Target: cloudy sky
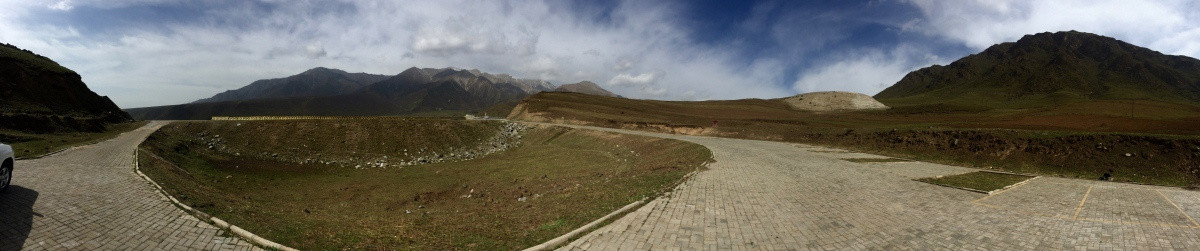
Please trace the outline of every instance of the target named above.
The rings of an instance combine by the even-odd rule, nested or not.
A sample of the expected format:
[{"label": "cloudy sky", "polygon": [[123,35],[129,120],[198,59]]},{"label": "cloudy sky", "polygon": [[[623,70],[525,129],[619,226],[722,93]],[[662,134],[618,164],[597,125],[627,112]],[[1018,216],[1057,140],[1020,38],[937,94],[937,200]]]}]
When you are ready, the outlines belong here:
[{"label": "cloudy sky", "polygon": [[126,108],[184,103],[245,85],[257,79],[284,77],[318,66],[393,76],[409,67],[460,67],[546,80],[559,84],[589,80],[626,97],[677,100],[772,98],[806,92],[836,90],[874,94],[899,80],[906,72],[935,64],[946,64],[997,43],[1016,40],[1026,34],[1050,31],[1076,30],[1106,35],[1169,54],[1200,57],[1200,1],[1082,0],[975,0],[775,1],[492,1],[435,1],[171,0],[0,0],[0,41],[45,55],[80,73],[92,89]]}]

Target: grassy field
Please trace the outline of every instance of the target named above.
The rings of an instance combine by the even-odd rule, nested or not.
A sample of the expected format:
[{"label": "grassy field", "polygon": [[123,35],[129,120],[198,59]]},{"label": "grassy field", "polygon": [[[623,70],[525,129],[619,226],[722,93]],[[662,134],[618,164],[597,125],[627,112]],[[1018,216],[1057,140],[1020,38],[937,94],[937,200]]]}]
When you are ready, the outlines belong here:
[{"label": "grassy field", "polygon": [[95,143],[113,138],[122,133],[139,128],[145,124],[145,122],[131,122],[118,124],[109,125],[106,131],[102,132],[81,132],[59,133],[36,134],[16,131],[8,131],[0,130],[0,142],[11,145],[14,149],[17,158],[28,158],[37,157],[73,146]]},{"label": "grassy field", "polygon": [[949,186],[967,188],[985,192],[989,192],[1001,189],[1021,182],[1033,177],[1027,176],[988,172],[973,172],[969,173],[932,178],[923,178],[918,180],[924,182]]},{"label": "grassy field", "polygon": [[[752,100],[680,102],[623,99],[567,93],[541,93],[528,98],[510,114],[510,119],[579,124],[660,132],[808,143],[944,164],[1000,169],[1015,172],[1088,179],[1097,179],[1107,173],[1114,181],[1146,183],[1173,186],[1188,186],[1200,184],[1200,126],[1200,107],[1152,101],[1099,101],[1067,105],[1059,107],[1017,110],[984,110],[980,111],[940,110],[927,107],[880,111],[813,113],[790,110],[784,103],[773,100]],[[1117,115],[1129,111],[1128,104],[1133,104],[1134,117]],[[1146,107],[1149,112],[1139,112],[1138,107]]]},{"label": "grassy field", "polygon": [[[207,148],[207,140],[197,136],[203,132],[222,134],[222,138],[233,138],[239,127],[209,122],[169,124],[151,136],[140,148],[139,162],[143,171],[185,203],[272,240],[301,249],[408,249],[431,250],[464,249],[518,249],[534,245],[567,232],[627,204],[672,187],[687,173],[702,168],[703,163],[711,160],[711,153],[702,146],[679,141],[557,127],[538,127],[526,130],[518,147],[477,159],[393,168],[358,169],[315,163],[303,164],[221,153]],[[419,129],[421,123],[481,123],[470,121],[419,121],[403,129],[386,129],[385,122],[377,121],[313,121],[314,125],[329,128],[342,126],[343,130],[331,130],[320,141],[335,141],[340,138],[353,138],[348,131],[357,131],[367,136],[394,140],[429,141],[454,133],[435,129]],[[384,154],[395,150],[329,142],[326,147],[351,147],[361,152]],[[404,130],[424,130],[425,138],[407,137],[396,134]],[[269,122],[243,122],[242,128]],[[262,137],[257,133],[246,133],[235,137]],[[251,140],[250,144],[277,144]],[[473,144],[468,140],[453,144]],[[280,134],[276,131],[263,131],[268,134]]]}]

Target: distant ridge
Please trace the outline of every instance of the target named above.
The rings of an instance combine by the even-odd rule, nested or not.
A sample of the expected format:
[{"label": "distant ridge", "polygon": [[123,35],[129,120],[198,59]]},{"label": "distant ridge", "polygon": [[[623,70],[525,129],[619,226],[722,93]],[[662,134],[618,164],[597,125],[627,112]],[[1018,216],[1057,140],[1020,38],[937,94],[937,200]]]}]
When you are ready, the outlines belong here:
[{"label": "distant ridge", "polygon": [[962,58],[946,66],[931,66],[910,73],[897,83],[874,96],[878,100],[890,106],[949,105],[994,108],[1024,108],[1052,106],[1094,100],[1144,99],[1193,104],[1200,103],[1200,60],[1184,56],[1167,55],[1112,38],[1084,32],[1068,31],[1027,35],[1017,41],[997,44],[979,53]]},{"label": "distant ridge", "polygon": [[[290,77],[255,81],[246,87],[221,93],[214,97],[187,104],[127,109],[135,118],[146,120],[154,119],[165,120],[209,119],[214,116],[384,116],[426,113],[446,115],[472,113],[484,111],[499,104],[513,104],[535,93],[554,90],[555,86],[546,81],[533,79],[520,79],[504,74],[492,74],[473,69],[443,68],[409,68],[394,76],[373,75],[362,73],[348,73],[341,70],[318,67]],[[596,86],[593,91],[599,93],[611,93]]]},{"label": "distant ridge", "polygon": [[349,73],[341,70],[317,67],[296,75],[283,78],[259,80],[241,88],[220,93],[212,97],[198,100],[192,103],[199,103],[272,98],[280,98],[314,96],[330,96],[351,93],[367,85],[380,81],[389,77],[385,75],[378,75],[363,73]]},{"label": "distant ridge", "polygon": [[568,84],[560,86],[554,89],[554,91],[559,92],[572,92],[611,97],[621,97],[602,88],[598,85],[592,82],[588,81],[584,81],[572,84]]}]

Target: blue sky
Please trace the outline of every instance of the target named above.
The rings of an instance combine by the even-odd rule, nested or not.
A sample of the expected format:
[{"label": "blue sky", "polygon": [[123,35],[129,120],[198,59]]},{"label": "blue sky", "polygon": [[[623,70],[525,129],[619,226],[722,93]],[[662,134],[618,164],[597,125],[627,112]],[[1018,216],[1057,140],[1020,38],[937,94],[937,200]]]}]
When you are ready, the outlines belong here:
[{"label": "blue sky", "polygon": [[79,72],[93,90],[125,108],[185,103],[244,85],[258,79],[282,77],[320,66],[359,72],[393,75],[409,67],[459,67],[547,80],[558,85],[589,80],[626,97],[677,100],[774,98],[815,91],[853,91],[872,95],[898,81],[907,72],[934,64],[945,64],[1000,42],[1015,41],[1025,34],[1050,31],[1078,30],[1105,35],[1170,54],[1200,57],[1200,5],[1194,1],[1090,0],[970,0],[780,1],[457,1],[384,1],[214,0],[202,1],[122,0],[31,0],[0,2],[0,41],[35,51]]}]

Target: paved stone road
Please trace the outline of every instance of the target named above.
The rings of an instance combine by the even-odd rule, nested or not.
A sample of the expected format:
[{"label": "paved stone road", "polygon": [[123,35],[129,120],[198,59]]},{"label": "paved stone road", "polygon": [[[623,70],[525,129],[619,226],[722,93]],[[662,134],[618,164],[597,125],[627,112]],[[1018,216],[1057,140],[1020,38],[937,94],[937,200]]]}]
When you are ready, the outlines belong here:
[{"label": "paved stone road", "polygon": [[1200,193],[1172,188],[1042,177],[992,196],[912,181],[913,178],[964,173],[974,169],[915,162],[859,164],[841,160],[845,158],[883,158],[872,155],[798,144],[619,131],[629,133],[681,139],[701,144],[711,149],[717,161],[672,192],[577,240],[562,249],[610,250],[741,249],[855,250],[934,249],[972,250],[1157,249],[1200,249],[1200,225],[1192,218],[1200,216]]},{"label": "paved stone road", "polygon": [[13,188],[0,195],[0,250],[198,250],[247,250],[256,248],[236,237],[224,237],[218,229],[187,214],[172,204],[149,183],[134,173],[133,153],[137,145],[162,124],[154,123],[101,143],[74,148],[55,155],[39,159],[17,161],[14,173]]}]

